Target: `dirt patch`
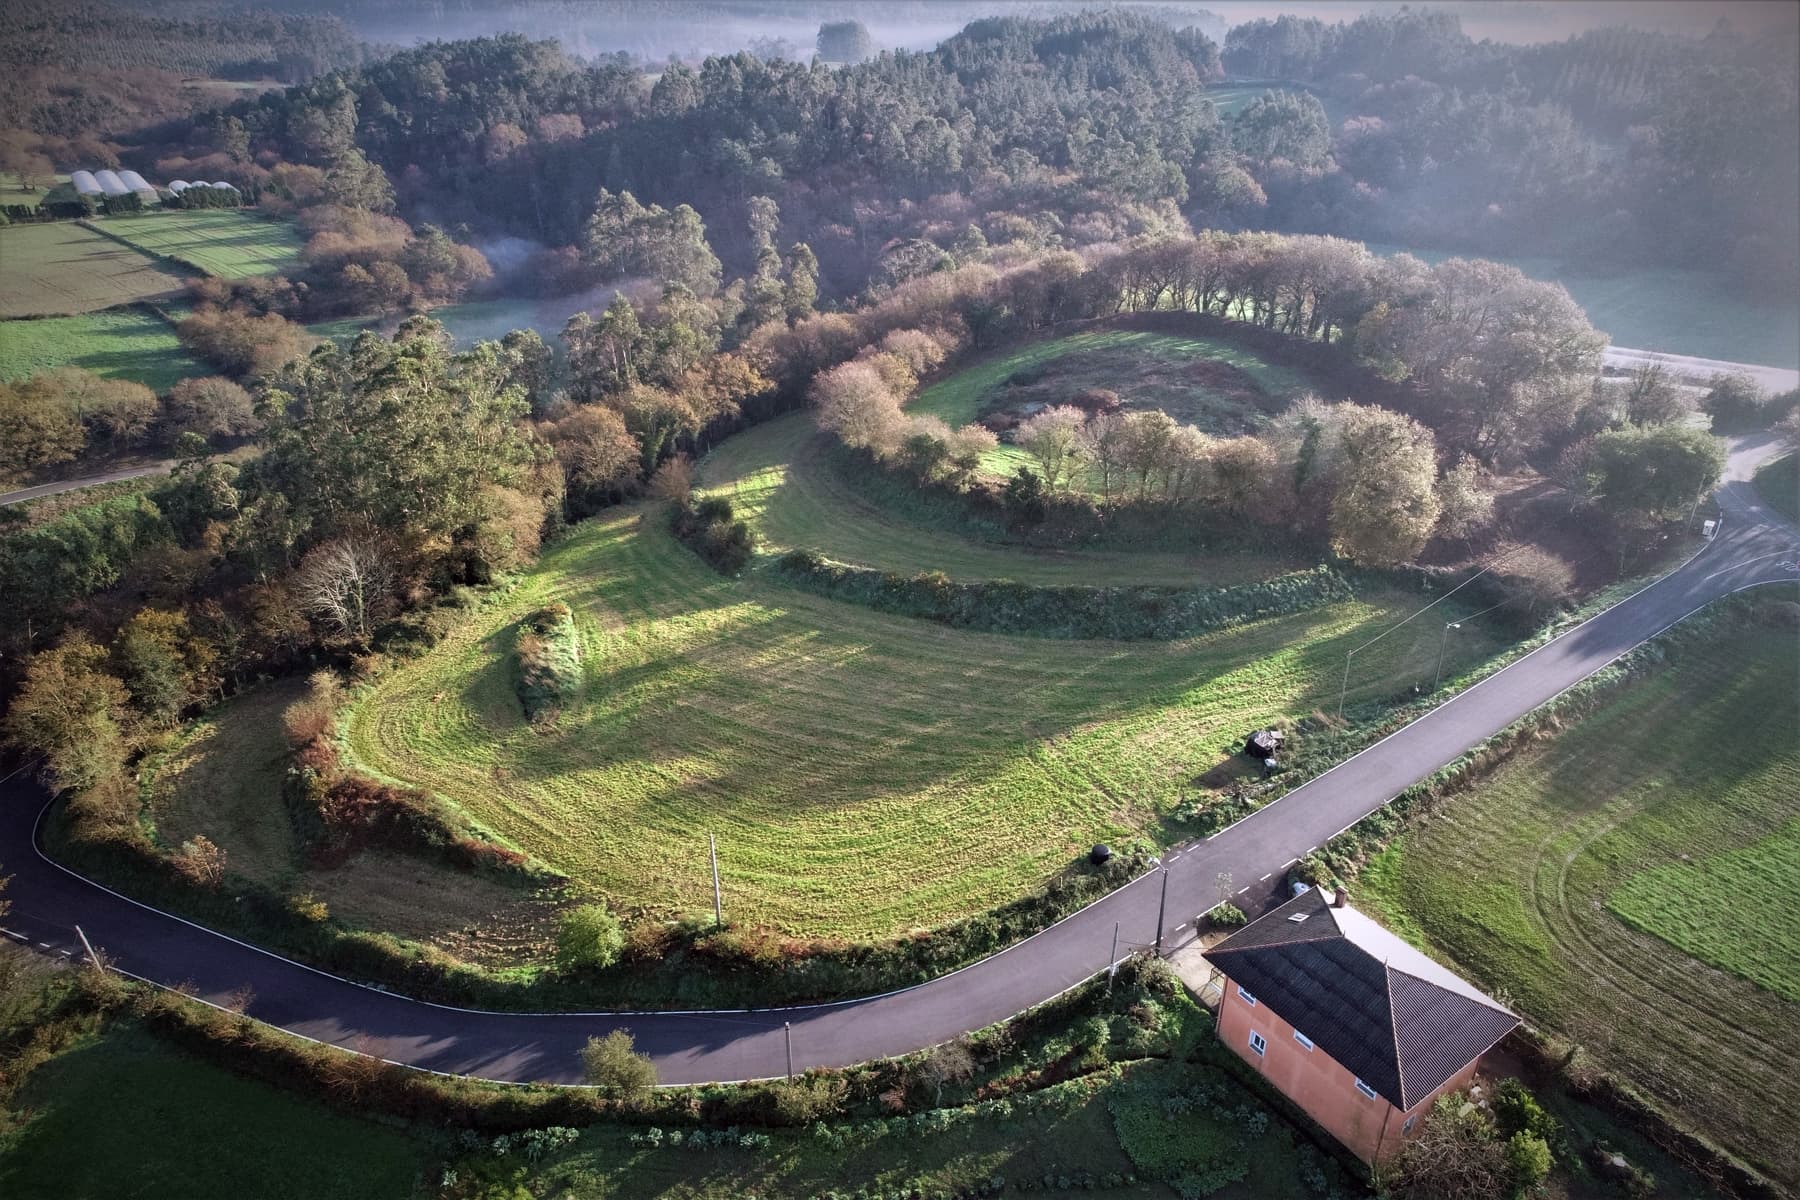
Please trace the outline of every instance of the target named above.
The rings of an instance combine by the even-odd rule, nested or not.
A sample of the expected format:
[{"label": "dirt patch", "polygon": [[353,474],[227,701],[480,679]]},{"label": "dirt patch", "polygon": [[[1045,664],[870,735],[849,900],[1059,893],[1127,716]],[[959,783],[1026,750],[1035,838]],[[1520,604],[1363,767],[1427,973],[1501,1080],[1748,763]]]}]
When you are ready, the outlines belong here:
[{"label": "dirt patch", "polygon": [[980,419],[985,426],[1003,432],[1047,407],[1070,404],[1089,412],[1161,410],[1179,423],[1193,425],[1209,433],[1225,435],[1247,432],[1285,405],[1287,399],[1269,394],[1245,371],[1223,360],[1172,353],[1164,347],[1109,346],[1067,355],[1021,369],[1001,381],[980,401]]},{"label": "dirt patch", "polygon": [[339,868],[306,872],[304,885],[328,903],[333,915],[352,926],[379,930],[434,946],[465,961],[486,966],[506,966],[544,960],[550,948],[560,903],[548,895],[530,893],[477,875],[454,871],[409,857],[365,852]]}]

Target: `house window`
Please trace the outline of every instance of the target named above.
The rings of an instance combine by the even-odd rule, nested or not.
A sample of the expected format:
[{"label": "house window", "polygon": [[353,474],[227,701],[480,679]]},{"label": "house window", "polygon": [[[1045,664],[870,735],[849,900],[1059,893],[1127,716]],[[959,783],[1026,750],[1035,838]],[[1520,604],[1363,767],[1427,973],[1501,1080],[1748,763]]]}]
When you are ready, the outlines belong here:
[{"label": "house window", "polygon": [[1297,1030],[1293,1033],[1294,1040],[1309,1051],[1314,1050],[1314,1042],[1305,1035]]},{"label": "house window", "polygon": [[1252,1051],[1260,1057],[1265,1055],[1267,1047],[1265,1038],[1260,1033],[1253,1031],[1249,1034],[1249,1044]]},{"label": "house window", "polygon": [[1412,1116],[1409,1116],[1403,1124],[1402,1131],[1403,1134],[1408,1134],[1413,1130],[1418,1118],[1416,1113]]},{"label": "house window", "polygon": [[1258,1003],[1255,996],[1239,985],[1236,989],[1239,996],[1248,1006],[1254,1007]]},{"label": "house window", "polygon": [[1355,1086],[1358,1092],[1370,1099],[1377,1099],[1378,1095],[1376,1091],[1359,1078],[1355,1079]]}]

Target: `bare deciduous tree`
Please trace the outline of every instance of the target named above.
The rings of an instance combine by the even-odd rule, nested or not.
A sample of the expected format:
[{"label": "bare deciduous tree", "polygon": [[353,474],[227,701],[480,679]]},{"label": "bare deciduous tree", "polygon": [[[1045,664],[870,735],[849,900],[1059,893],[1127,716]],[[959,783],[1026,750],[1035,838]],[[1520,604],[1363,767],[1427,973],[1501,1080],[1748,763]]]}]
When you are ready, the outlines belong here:
[{"label": "bare deciduous tree", "polygon": [[369,537],[351,536],[320,544],[307,554],[295,575],[295,592],[304,610],[340,635],[367,643],[372,627],[391,610],[396,573],[391,557],[380,543]]}]

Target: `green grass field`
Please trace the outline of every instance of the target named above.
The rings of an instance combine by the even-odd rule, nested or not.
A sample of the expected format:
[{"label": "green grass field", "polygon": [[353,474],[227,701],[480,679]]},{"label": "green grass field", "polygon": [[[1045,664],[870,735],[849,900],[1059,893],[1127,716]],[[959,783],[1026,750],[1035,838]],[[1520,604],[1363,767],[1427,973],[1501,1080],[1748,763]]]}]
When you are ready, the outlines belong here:
[{"label": "green grass field", "polygon": [[[721,579],[665,532],[659,511],[633,508],[592,520],[551,549],[511,594],[490,604],[426,656],[395,668],[362,697],[346,727],[349,747],[368,768],[440,792],[485,825],[622,906],[685,913],[710,903],[705,835],[718,834],[727,912],[739,920],[811,935],[886,935],[977,911],[1036,885],[1093,842],[1159,832],[1159,820],[1246,730],[1282,714],[1306,714],[1334,695],[1344,651],[1399,614],[1411,598],[1381,596],[1173,643],[1072,642],[975,634],[841,604],[759,581]],[[525,724],[513,687],[510,634],[519,617],[555,598],[575,608],[588,695],[548,731]],[[1359,664],[1352,696],[1381,697],[1429,676],[1438,645],[1423,631],[1389,638]],[[1474,638],[1458,647],[1471,659],[1494,648]]]},{"label": "green grass field", "polygon": [[[1223,432],[1240,432],[1246,423],[1242,400],[1215,393],[1205,382],[1174,377],[1173,365],[1213,359],[1243,374],[1269,397],[1271,411],[1309,389],[1304,373],[1268,362],[1252,351],[1219,339],[1117,329],[1084,333],[1032,343],[979,362],[923,389],[907,408],[912,413],[937,416],[953,426],[969,423],[1005,400],[1009,377],[1042,371],[1052,385],[1066,381],[1068,397],[1092,386],[1115,390],[1128,407],[1164,407],[1180,420]],[[1005,477],[1034,460],[1019,448],[1002,445],[983,458],[984,472]],[[1036,398],[1053,402],[1065,398],[1048,392]]]},{"label": "green grass field", "polygon": [[183,378],[214,373],[183,350],[172,325],[140,307],[130,306],[76,316],[0,321],[0,380],[19,378],[64,366],[79,367],[107,377],[137,380],[161,392]]},{"label": "green grass field", "polygon": [[885,509],[857,490],[838,467],[832,448],[816,434],[810,414],[796,414],[765,423],[728,439],[699,465],[698,484],[730,499],[738,515],[750,520],[759,537],[759,550],[770,555],[801,547],[833,559],[906,574],[938,570],[959,581],[1004,578],[1040,585],[1159,584],[1190,587],[1219,586],[1272,576],[1301,565],[1273,555],[1190,555],[1175,553],[1045,549],[958,536]]},{"label": "green grass field", "polygon": [[1541,1025],[1565,1035],[1658,1100],[1676,1117],[1793,1185],[1800,1181],[1800,1148],[1791,1137],[1789,1065],[1800,1051],[1800,935],[1786,907],[1800,884],[1795,822],[1800,820],[1800,642],[1789,628],[1743,621],[1704,647],[1688,648],[1675,666],[1641,676],[1544,748],[1529,751],[1409,833],[1363,873],[1362,894]]},{"label": "green grass field", "polygon": [[55,314],[86,313],[150,297],[174,293],[184,285],[184,273],[71,221],[0,228],[0,319]]},{"label": "green grass field", "polygon": [[264,219],[252,212],[237,210],[172,210],[134,217],[106,219],[102,225],[106,232],[152,254],[177,259],[211,276],[233,278],[276,273],[289,269],[297,263],[302,241],[291,223]]},{"label": "green grass field", "polygon": [[23,1120],[0,1134],[0,1194],[12,1200],[112,1200],[123,1195],[148,1200],[318,1200],[410,1197],[429,1157],[425,1141],[406,1132],[340,1115],[262,1083],[243,1079],[180,1053],[140,1031],[122,1026],[64,1053],[33,1074],[16,1106]]},{"label": "green grass field", "polygon": [[1787,455],[1766,464],[1758,470],[1754,478],[1754,484],[1765,502],[1792,522],[1800,525],[1800,453]]}]

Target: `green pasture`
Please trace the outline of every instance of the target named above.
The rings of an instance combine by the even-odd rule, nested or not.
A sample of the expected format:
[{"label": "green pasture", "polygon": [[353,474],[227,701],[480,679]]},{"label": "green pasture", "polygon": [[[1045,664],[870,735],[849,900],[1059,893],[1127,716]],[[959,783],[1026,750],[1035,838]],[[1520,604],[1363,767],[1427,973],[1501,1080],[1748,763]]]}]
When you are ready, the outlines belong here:
[{"label": "green pasture", "polygon": [[703,488],[730,499],[737,515],[750,521],[759,538],[759,550],[771,555],[801,547],[835,560],[906,574],[940,571],[959,581],[1004,578],[1041,585],[1157,584],[1187,587],[1221,586],[1276,575],[1300,565],[1275,555],[1239,554],[1193,555],[1176,553],[1053,549],[979,540],[938,529],[875,502],[846,477],[837,448],[815,430],[810,414],[796,414],[759,425],[727,440],[701,463],[697,479]]},{"label": "green pasture", "polygon": [[405,1131],[334,1113],[320,1105],[192,1058],[126,1025],[65,1051],[33,1074],[14,1106],[18,1122],[0,1132],[0,1194],[15,1200],[111,1200],[124,1195],[146,1200],[319,1200],[409,1197],[430,1156],[425,1141]]},{"label": "green pasture", "polygon": [[[1013,897],[1060,869],[1095,841],[1168,836],[1161,818],[1253,728],[1279,716],[1305,714],[1334,700],[1344,653],[1409,609],[1412,596],[1383,595],[1178,642],[1076,642],[975,634],[827,600],[750,577],[736,582],[716,575],[666,532],[662,511],[638,506],[589,521],[553,547],[510,594],[489,604],[425,656],[389,671],[361,697],[346,725],[348,748],[368,769],[439,792],[478,821],[623,908],[680,914],[711,906],[706,835],[718,835],[727,915],[744,922],[816,936],[876,936],[939,923]],[[514,688],[513,627],[528,611],[560,598],[576,612],[587,694],[550,727],[527,725]],[[1351,701],[1386,696],[1430,677],[1438,645],[1420,622],[1358,657]],[[1457,645],[1467,664],[1495,647],[1473,638]]]},{"label": "green pasture", "polygon": [[172,325],[140,306],[129,306],[75,316],[0,321],[0,380],[19,378],[64,366],[80,367],[106,377],[133,379],[162,392],[185,377],[212,374],[212,370],[191,357],[181,346]]},{"label": "green pasture", "polygon": [[0,227],[0,319],[55,314],[82,314],[142,299],[175,293],[183,286],[185,275],[179,270],[72,221]]},{"label": "green pasture", "polygon": [[296,836],[281,792],[290,757],[281,722],[283,710],[304,694],[304,680],[290,678],[245,691],[186,725],[171,746],[147,757],[139,769],[141,799],[158,843],[172,849],[200,834],[222,849],[229,871],[287,894],[306,893],[326,903],[331,914],[349,927],[381,931],[435,946],[473,964],[509,965],[541,954],[547,946],[556,909],[555,900],[419,858],[368,852],[330,870],[311,867]]},{"label": "green pasture", "polygon": [[1800,692],[1800,643],[1791,626],[1744,619],[1703,647],[1688,647],[1675,665],[1640,676],[1542,748],[1530,749],[1407,834],[1363,873],[1363,895],[1542,1026],[1563,1035],[1659,1101],[1676,1117],[1791,1184],[1800,1182],[1800,1148],[1788,1135],[1789,1064],[1800,1052],[1800,929],[1787,910],[1800,883]]},{"label": "green pasture", "polygon": [[278,273],[298,264],[302,238],[290,223],[262,218],[253,212],[240,210],[168,210],[139,216],[105,219],[103,227],[107,233],[149,253],[179,260],[208,275],[232,278]]}]

